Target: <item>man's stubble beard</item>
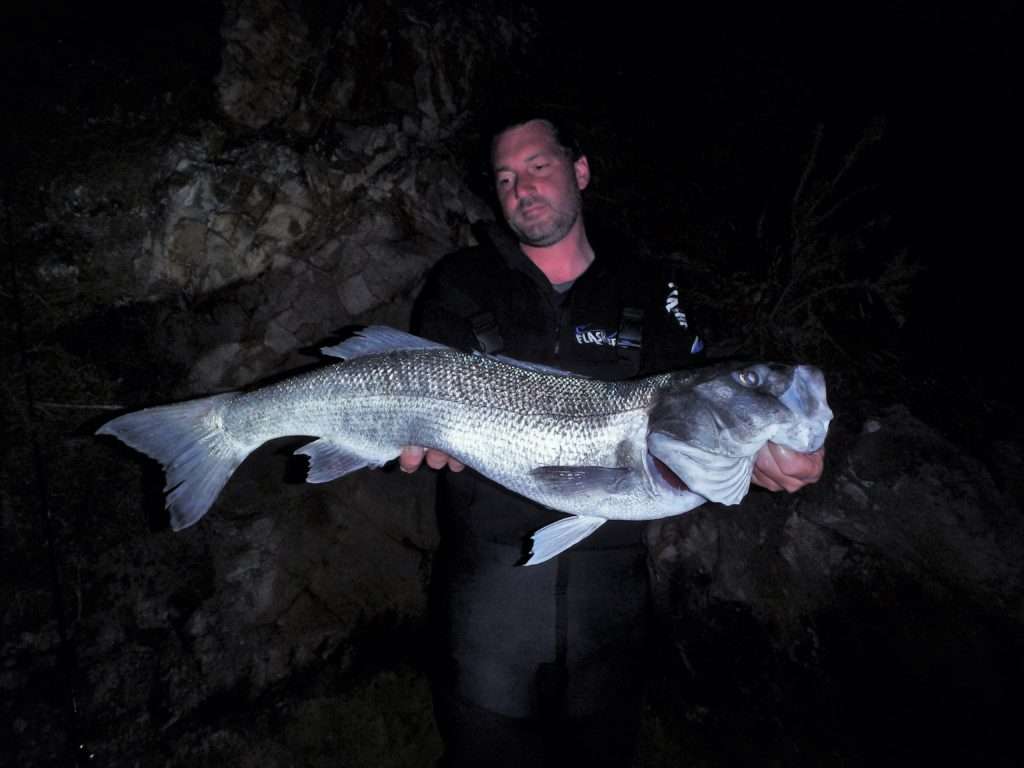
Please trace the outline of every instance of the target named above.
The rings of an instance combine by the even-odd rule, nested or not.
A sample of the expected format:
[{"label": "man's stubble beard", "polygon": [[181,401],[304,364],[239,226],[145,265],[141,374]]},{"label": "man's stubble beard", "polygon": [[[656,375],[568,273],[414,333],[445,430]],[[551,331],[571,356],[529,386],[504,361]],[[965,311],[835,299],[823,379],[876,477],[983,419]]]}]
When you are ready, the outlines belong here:
[{"label": "man's stubble beard", "polygon": [[542,204],[547,206],[552,213],[550,220],[537,222],[533,225],[527,222],[519,224],[514,216],[506,220],[521,243],[536,247],[543,247],[555,244],[565,237],[579,218],[582,206],[582,196],[577,188],[572,199],[572,206],[570,210],[560,211],[554,208],[547,200],[543,200]]}]

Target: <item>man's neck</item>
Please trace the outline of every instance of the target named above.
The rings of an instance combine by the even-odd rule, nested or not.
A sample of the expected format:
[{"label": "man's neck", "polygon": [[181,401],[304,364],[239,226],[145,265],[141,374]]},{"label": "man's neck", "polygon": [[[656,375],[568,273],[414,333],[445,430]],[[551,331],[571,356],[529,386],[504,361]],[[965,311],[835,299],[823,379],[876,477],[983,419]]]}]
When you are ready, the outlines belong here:
[{"label": "man's neck", "polygon": [[540,247],[520,243],[521,250],[548,279],[553,285],[573,281],[586,271],[594,259],[594,252],[587,238],[582,220],[578,220],[566,237],[553,245]]}]

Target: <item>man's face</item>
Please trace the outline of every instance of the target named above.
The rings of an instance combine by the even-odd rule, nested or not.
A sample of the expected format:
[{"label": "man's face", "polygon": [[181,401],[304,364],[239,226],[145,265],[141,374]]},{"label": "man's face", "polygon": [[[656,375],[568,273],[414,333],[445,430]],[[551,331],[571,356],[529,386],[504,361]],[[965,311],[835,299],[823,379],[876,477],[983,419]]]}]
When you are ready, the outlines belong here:
[{"label": "man's face", "polygon": [[522,243],[533,246],[547,246],[561,241],[570,231],[579,218],[582,205],[581,191],[589,182],[589,166],[585,156],[573,162],[566,150],[557,143],[551,126],[543,120],[533,120],[522,125],[511,127],[494,139],[492,155],[496,192],[507,222]]}]

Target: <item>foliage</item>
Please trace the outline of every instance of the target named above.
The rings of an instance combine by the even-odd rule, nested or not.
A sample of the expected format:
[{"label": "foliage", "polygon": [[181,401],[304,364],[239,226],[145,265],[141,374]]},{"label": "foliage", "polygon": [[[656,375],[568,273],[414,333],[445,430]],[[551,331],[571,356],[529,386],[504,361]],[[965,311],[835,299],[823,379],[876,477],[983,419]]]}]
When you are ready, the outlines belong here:
[{"label": "foliage", "polygon": [[913,281],[920,269],[890,236],[890,216],[881,210],[882,200],[878,186],[870,182],[864,172],[883,137],[884,126],[880,120],[867,128],[837,165],[829,162],[824,128],[819,124],[791,197],[764,211],[759,219],[756,232],[760,262],[753,272],[729,275],[732,318],[732,328],[741,329],[742,337],[734,340],[734,349],[740,354],[839,364],[854,368],[879,368],[892,360],[894,332],[904,325],[906,307]]}]

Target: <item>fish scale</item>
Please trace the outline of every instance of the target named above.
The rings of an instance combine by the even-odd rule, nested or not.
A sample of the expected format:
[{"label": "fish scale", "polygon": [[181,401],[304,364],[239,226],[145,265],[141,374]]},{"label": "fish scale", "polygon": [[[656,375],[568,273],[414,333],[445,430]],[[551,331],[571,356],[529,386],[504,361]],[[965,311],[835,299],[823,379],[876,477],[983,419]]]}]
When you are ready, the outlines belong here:
[{"label": "fish scale", "polygon": [[384,390],[394,393],[512,410],[526,414],[552,413],[563,415],[589,415],[602,410],[610,412],[644,406],[649,397],[647,390],[665,376],[646,381],[641,385],[619,382],[605,382],[564,373],[557,374],[509,365],[496,359],[449,350],[397,350],[372,359],[357,358],[341,366],[335,366],[308,374],[312,377],[323,376],[322,386],[329,388],[336,386],[350,394],[357,392],[379,393]]}]

